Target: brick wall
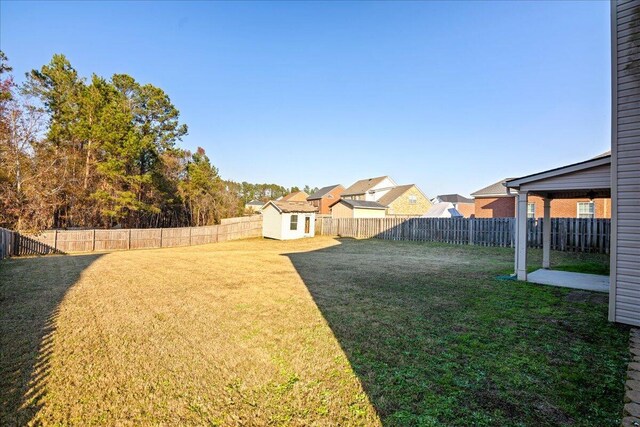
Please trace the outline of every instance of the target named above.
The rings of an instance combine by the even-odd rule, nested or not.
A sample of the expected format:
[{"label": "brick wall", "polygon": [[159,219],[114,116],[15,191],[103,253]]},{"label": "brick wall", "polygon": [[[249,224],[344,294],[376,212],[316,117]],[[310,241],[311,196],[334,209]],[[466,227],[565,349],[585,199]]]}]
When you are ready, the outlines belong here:
[{"label": "brick wall", "polygon": [[473,203],[458,203],[454,206],[456,206],[457,211],[461,213],[465,218],[469,218],[474,217],[475,209],[475,204]]},{"label": "brick wall", "polygon": [[[392,215],[398,215],[417,216],[425,214],[430,208],[432,204],[420,191],[417,187],[413,186],[390,204],[387,210],[387,214]],[[415,204],[409,204],[409,196],[415,196],[417,200]]]},{"label": "brick wall", "polygon": [[318,208],[319,206],[319,214],[331,214],[331,210],[329,206],[339,200],[344,190],[344,187],[336,187],[328,193],[321,199],[317,202],[319,202]]},{"label": "brick wall", "polygon": [[[475,198],[475,218],[490,218],[511,217],[515,217],[515,197],[503,197],[499,198]],[[551,217],[562,218],[577,218],[577,202],[589,202],[588,198],[583,199],[557,199],[551,201]],[[595,207],[595,218],[611,218],[611,204],[610,199],[594,199]],[[544,214],[543,199],[537,196],[529,196],[528,201],[535,204],[536,218],[542,218]]]},{"label": "brick wall", "polygon": [[475,200],[475,218],[494,218],[515,217],[515,198],[513,197],[484,198],[476,197]]}]

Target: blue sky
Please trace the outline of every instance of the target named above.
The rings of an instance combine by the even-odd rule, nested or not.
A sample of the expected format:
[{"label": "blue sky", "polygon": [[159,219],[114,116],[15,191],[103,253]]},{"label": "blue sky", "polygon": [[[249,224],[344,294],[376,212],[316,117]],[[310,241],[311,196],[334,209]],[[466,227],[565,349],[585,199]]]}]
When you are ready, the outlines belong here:
[{"label": "blue sky", "polygon": [[81,75],[126,73],[143,83],[152,83],[167,91],[190,130],[181,145],[192,150],[201,145],[225,178],[241,181],[320,186],[341,183],[346,185],[365,177],[390,175],[399,183],[417,183],[429,197],[446,193],[468,194],[506,176],[518,176],[586,159],[610,148],[610,43],[608,2],[239,2],[0,2],[0,47],[7,55],[19,81],[25,72],[49,62],[54,53],[64,53]]}]

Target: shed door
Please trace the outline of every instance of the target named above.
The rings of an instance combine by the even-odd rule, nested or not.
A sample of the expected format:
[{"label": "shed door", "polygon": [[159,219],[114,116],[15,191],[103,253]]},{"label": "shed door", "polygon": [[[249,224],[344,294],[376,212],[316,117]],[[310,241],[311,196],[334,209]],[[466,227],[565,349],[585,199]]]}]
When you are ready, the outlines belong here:
[{"label": "shed door", "polygon": [[304,230],[305,234],[309,234],[310,232],[310,217],[306,216],[308,217],[305,217],[305,226]]}]

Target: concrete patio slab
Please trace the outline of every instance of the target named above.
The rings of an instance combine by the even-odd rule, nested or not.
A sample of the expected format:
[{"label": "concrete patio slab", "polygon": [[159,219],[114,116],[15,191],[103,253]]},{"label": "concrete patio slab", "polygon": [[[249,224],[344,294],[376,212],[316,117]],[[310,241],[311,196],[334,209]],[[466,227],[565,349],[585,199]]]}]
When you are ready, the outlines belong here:
[{"label": "concrete patio slab", "polygon": [[608,293],[610,284],[609,276],[570,272],[544,269],[539,269],[527,275],[527,281],[533,283],[592,291]]}]

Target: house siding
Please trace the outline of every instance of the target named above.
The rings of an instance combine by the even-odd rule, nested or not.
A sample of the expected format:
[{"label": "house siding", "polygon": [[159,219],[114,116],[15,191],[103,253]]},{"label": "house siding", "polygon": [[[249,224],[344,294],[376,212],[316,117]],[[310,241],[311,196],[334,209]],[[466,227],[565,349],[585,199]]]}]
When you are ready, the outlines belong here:
[{"label": "house siding", "polygon": [[[576,190],[606,189],[610,188],[611,179],[610,174],[610,165],[601,165],[603,166],[594,167],[586,170],[544,179],[536,180],[534,184],[536,191],[548,190],[550,191],[557,190],[562,190],[568,188]],[[519,188],[523,191],[528,191],[527,184],[522,184]]]},{"label": "house siding", "polygon": [[381,209],[353,208],[345,203],[336,203],[331,209],[331,214],[333,218],[380,218],[385,217],[385,210]]},{"label": "house siding", "polygon": [[640,0],[626,0],[612,3],[612,155],[611,176],[612,198],[612,231],[610,320],[633,325],[640,326],[640,120]]},{"label": "house siding", "polygon": [[349,206],[344,203],[339,202],[331,207],[331,214],[333,218],[353,218],[353,209]]}]

